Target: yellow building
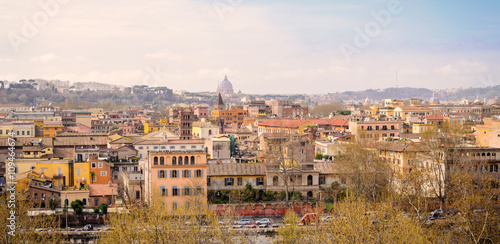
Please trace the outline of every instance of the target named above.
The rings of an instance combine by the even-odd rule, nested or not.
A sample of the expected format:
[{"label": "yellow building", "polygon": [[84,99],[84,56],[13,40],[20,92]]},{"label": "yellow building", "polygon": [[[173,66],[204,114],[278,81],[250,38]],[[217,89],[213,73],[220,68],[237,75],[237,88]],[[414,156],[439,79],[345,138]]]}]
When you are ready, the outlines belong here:
[{"label": "yellow building", "polygon": [[412,124],[412,133],[416,133],[414,134],[420,133],[424,133],[431,130],[435,130],[437,128],[437,124],[423,124],[416,123]]},{"label": "yellow building", "polygon": [[394,109],[394,116],[397,117],[401,118],[402,120],[406,120],[407,117],[414,116],[418,116],[425,117],[431,115],[433,112],[433,110],[427,107],[417,106],[399,106]]},{"label": "yellow building", "polygon": [[46,137],[55,137],[58,133],[62,132],[62,130],[64,127],[61,121],[44,121],[42,126],[43,136]]},{"label": "yellow building", "polygon": [[152,122],[148,123],[144,123],[144,133],[158,132],[158,131],[166,129],[168,130],[173,129],[177,127],[177,123],[169,123],[168,119],[167,118],[163,118],[162,120],[161,118],[159,123],[154,123]]},{"label": "yellow building", "polygon": [[91,183],[90,180],[90,163],[88,162],[77,162],[73,164],[73,168],[74,184],[75,186],[79,186],[80,183],[87,184]]}]

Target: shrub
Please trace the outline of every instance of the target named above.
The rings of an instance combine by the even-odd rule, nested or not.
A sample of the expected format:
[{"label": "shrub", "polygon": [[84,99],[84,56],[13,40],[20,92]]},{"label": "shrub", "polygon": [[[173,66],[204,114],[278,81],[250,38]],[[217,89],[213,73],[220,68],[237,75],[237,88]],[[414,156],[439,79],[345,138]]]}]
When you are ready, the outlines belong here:
[{"label": "shrub", "polygon": [[76,214],[81,214],[83,211],[83,207],[84,205],[82,201],[78,199],[74,201],[72,201],[70,205]]},{"label": "shrub", "polygon": [[275,194],[276,196],[276,192],[270,191],[265,191],[263,195],[263,200],[266,201],[274,201],[276,197]]},{"label": "shrub", "polygon": [[93,212],[95,213],[99,213],[100,211],[100,209],[98,208],[93,208]]},{"label": "shrub", "polygon": [[108,204],[104,203],[103,203],[99,206],[101,207],[99,207],[103,214],[107,214]]},{"label": "shrub", "polygon": [[323,158],[323,155],[318,153],[318,154],[315,155],[315,159],[320,160],[324,159]]},{"label": "shrub", "polygon": [[334,197],[330,195],[329,195],[325,197],[324,201],[327,203],[333,203],[334,201]]}]

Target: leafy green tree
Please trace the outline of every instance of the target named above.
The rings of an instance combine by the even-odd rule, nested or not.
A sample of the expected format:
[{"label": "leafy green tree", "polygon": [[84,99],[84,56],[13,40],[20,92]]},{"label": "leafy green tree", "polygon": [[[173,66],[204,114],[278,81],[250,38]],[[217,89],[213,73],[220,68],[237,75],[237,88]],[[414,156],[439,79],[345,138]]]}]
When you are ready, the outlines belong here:
[{"label": "leafy green tree", "polygon": [[258,192],[254,189],[253,188],[250,183],[247,183],[244,188],[241,195],[242,195],[242,200],[245,202],[254,202],[256,199],[256,192]]},{"label": "leafy green tree", "polygon": [[107,214],[108,206],[109,205],[105,203],[101,203],[100,207],[99,207],[103,214]]}]

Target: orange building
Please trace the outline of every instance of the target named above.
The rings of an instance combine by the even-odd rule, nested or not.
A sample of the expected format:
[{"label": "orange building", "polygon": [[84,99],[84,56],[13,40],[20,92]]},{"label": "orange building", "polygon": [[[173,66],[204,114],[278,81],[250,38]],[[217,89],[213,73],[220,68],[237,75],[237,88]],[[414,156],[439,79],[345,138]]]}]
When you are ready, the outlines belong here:
[{"label": "orange building", "polygon": [[228,110],[213,110],[212,113],[212,117],[216,119],[218,119],[224,121],[224,124],[233,124],[239,128],[244,123],[244,119],[247,115],[247,111],[244,110],[240,108],[232,107],[234,108],[232,108]]},{"label": "orange building", "polygon": [[207,204],[207,178],[206,174],[207,170],[207,159],[205,150],[196,149],[198,150],[166,151],[148,151],[146,186],[147,201],[151,201],[152,198],[158,196],[174,211],[179,207],[183,206],[187,208],[192,204]]},{"label": "orange building", "polygon": [[90,160],[89,165],[90,163],[90,174],[92,178],[92,171],[94,175],[94,176],[90,181],[91,184],[108,184],[111,180],[111,167],[114,165],[111,163],[99,160]]}]

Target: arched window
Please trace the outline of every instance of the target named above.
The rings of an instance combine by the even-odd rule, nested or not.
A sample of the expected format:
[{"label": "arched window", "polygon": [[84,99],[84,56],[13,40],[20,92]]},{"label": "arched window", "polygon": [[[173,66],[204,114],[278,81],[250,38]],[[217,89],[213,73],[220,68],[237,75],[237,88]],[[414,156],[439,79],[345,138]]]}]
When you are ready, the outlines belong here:
[{"label": "arched window", "polygon": [[69,206],[69,200],[67,199],[64,200],[64,205],[67,206]]},{"label": "arched window", "polygon": [[172,157],[172,165],[176,165],[177,164],[176,160],[177,162],[177,158],[175,157],[176,156]]},{"label": "arched window", "polygon": [[313,185],[313,176],[312,175],[308,175],[307,180],[307,185]]},{"label": "arched window", "polygon": [[312,191],[308,191],[307,194],[308,199],[309,198],[313,198],[313,194]]},{"label": "arched window", "polygon": [[195,157],[193,156],[191,156],[191,165],[194,165],[195,163]]},{"label": "arched window", "polygon": [[159,178],[165,178],[165,171],[164,170],[160,170],[159,173]]},{"label": "arched window", "polygon": [[208,132],[208,135],[212,135],[212,131],[211,128]]},{"label": "arched window", "polygon": [[179,155],[178,160],[179,165],[182,165],[183,163],[183,159],[181,155],[180,157]]},{"label": "arched window", "polygon": [[196,170],[195,173],[195,177],[199,178],[203,177],[203,175],[202,170]]},{"label": "arched window", "polygon": [[190,157],[186,156],[184,158],[184,164],[187,165],[189,164],[189,158]]},{"label": "arched window", "polygon": [[158,165],[158,157],[154,157],[154,165]]},{"label": "arched window", "polygon": [[84,198],[82,200],[84,206],[87,205],[87,200],[88,199]]},{"label": "arched window", "polygon": [[273,176],[273,186],[278,186],[279,179],[278,176]]},{"label": "arched window", "polygon": [[164,165],[164,157],[160,157],[160,165]]},{"label": "arched window", "polygon": [[38,196],[38,194],[36,193],[34,193],[34,200],[37,200]]}]

